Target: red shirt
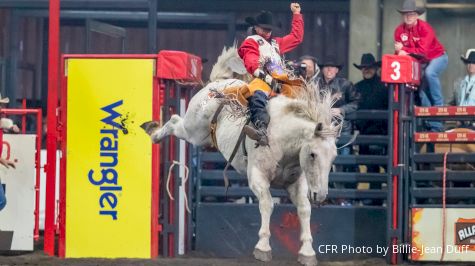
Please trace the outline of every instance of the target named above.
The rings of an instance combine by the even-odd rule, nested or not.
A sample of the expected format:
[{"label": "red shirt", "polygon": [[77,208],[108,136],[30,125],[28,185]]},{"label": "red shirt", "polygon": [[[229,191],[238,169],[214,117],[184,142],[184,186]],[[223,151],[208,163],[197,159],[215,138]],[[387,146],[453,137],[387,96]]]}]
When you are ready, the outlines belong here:
[{"label": "red shirt", "polygon": [[408,27],[403,23],[399,25],[396,29],[394,33],[394,38],[396,42],[400,42],[404,45],[402,49],[408,53],[423,54],[429,61],[440,56],[445,52],[445,48],[438,40],[432,27],[426,22],[422,20],[418,19],[416,25],[412,27]]},{"label": "red shirt", "polygon": [[[293,49],[299,45],[303,41],[304,31],[304,23],[302,14],[294,14],[292,21],[292,27],[291,32],[287,35],[283,37],[278,37],[274,38],[279,46],[279,51],[281,55]],[[248,72],[252,74],[259,66],[259,44],[254,40],[248,37],[241,45],[238,51],[239,55],[243,60],[246,68]]]}]

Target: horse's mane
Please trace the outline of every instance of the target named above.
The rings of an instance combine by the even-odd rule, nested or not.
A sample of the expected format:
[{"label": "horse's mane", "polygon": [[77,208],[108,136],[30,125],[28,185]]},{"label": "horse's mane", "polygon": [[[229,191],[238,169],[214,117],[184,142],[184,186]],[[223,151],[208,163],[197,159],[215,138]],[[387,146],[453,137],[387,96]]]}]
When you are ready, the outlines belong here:
[{"label": "horse's mane", "polygon": [[213,66],[210,76],[210,82],[212,82],[220,80],[236,78],[237,79],[242,79],[247,82],[249,79],[247,71],[241,58],[239,58],[236,41],[232,46],[228,48],[224,47],[220,56],[218,57],[217,61]]},{"label": "horse's mane", "polygon": [[335,134],[339,134],[343,121],[343,115],[336,115],[332,114],[331,109],[337,100],[335,95],[332,95],[331,91],[327,90],[320,90],[318,86],[314,83],[305,83],[300,90],[297,91],[296,101],[290,102],[286,107],[288,112],[292,112],[297,116],[316,123],[322,123],[324,130],[330,132],[335,132]]}]

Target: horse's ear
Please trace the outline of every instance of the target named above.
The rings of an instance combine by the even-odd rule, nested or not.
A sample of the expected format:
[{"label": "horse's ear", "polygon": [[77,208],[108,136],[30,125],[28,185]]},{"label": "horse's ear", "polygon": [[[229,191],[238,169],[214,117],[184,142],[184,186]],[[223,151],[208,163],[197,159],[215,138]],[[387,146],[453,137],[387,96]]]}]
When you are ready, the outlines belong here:
[{"label": "horse's ear", "polygon": [[319,136],[323,128],[323,127],[322,123],[318,123],[315,129],[315,132],[314,132],[316,136]]}]

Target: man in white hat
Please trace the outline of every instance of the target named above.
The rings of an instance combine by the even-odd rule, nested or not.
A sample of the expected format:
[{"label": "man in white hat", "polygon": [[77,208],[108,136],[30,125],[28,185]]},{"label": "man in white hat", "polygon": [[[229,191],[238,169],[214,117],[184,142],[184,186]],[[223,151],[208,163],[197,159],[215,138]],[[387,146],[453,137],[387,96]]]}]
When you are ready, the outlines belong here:
[{"label": "man in white hat", "polygon": [[467,73],[464,78],[460,78],[455,82],[454,91],[454,97],[451,104],[459,106],[475,106],[475,48],[467,49],[465,56],[461,55],[461,61],[465,64]]}]

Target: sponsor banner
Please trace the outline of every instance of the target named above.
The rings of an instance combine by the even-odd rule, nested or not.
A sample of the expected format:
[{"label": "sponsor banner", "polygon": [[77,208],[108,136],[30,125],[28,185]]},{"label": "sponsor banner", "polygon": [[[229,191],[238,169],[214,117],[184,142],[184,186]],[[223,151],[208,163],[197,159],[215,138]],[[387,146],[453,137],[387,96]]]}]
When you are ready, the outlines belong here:
[{"label": "sponsor banner", "polygon": [[475,106],[455,106],[433,107],[421,107],[415,106],[414,111],[415,116],[474,116],[475,114]]},{"label": "sponsor banner", "polygon": [[151,258],[151,249],[152,146],[149,136],[139,127],[143,122],[152,120],[152,101],[155,59],[67,59],[67,115],[66,182],[65,257],[92,257],[115,258],[120,257]]},{"label": "sponsor banner", "polygon": [[414,138],[416,142],[452,142],[475,142],[475,132],[429,132],[425,133],[416,133],[414,134]]},{"label": "sponsor banner", "polygon": [[445,246],[442,239],[443,227],[443,210],[440,208],[412,208],[412,250],[411,259],[417,261],[439,261],[444,253],[443,257],[443,261],[475,261],[475,208],[450,208],[446,209],[446,217]]},{"label": "sponsor banner", "polygon": [[1,182],[5,189],[5,194],[7,201],[5,208],[0,211],[0,250],[32,251],[34,247],[33,237],[35,220],[34,214],[35,208],[35,163],[36,141],[36,135],[18,135],[4,134],[3,145],[3,152],[2,157],[10,160],[16,163],[16,169],[7,169],[0,165],[0,176]]}]

